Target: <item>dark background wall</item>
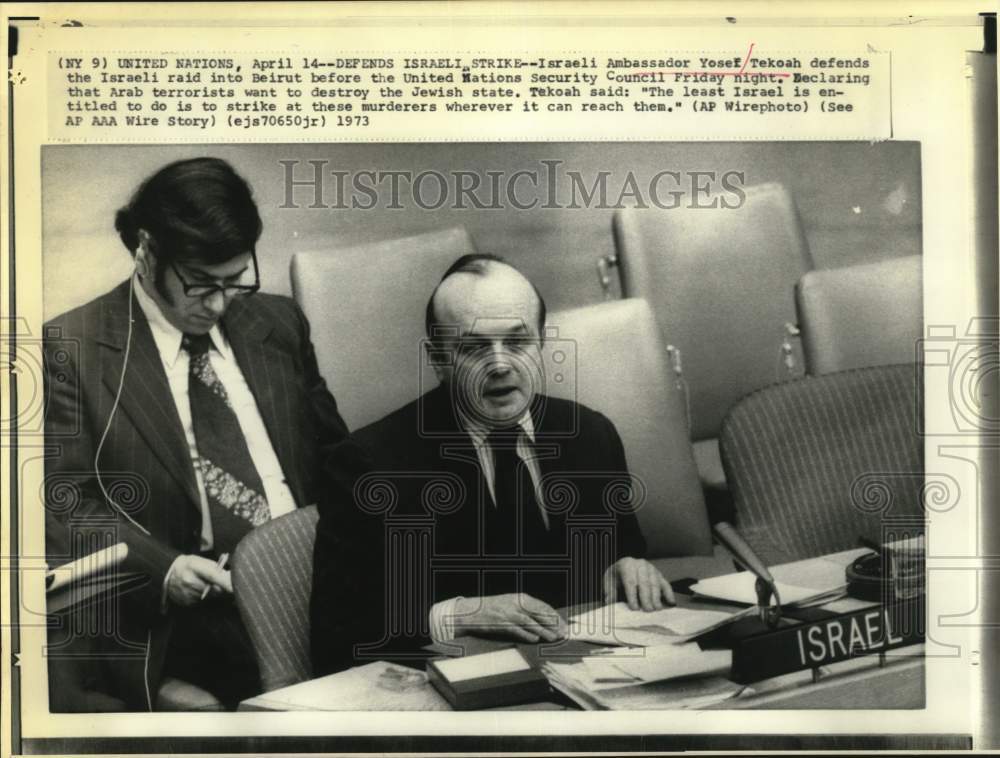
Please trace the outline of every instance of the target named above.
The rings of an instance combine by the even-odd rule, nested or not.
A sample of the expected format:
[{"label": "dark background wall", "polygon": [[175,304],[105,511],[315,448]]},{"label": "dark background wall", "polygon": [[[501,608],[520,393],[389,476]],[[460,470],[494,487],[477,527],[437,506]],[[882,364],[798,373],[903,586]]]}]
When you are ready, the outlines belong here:
[{"label": "dark background wall", "polygon": [[[425,210],[412,202],[408,189],[401,200],[402,209],[388,209],[388,191],[380,193],[381,207],[370,210],[311,208],[312,188],[297,189],[293,198],[300,208],[286,208],[285,161],[297,161],[296,178],[312,177],[309,160],[324,160],[326,171],[468,171],[480,173],[486,187],[488,171],[537,170],[543,179],[537,191],[519,182],[519,196],[547,198],[543,160],[561,160],[560,172],[577,171],[589,186],[600,171],[608,171],[609,203],[613,202],[630,171],[644,190],[653,175],[661,171],[743,172],[745,186],[780,181],[796,201],[816,267],[826,268],[921,252],[920,144],[911,142],[609,143],[291,144],[45,147],[42,154],[44,307],[46,319],[103,293],[127,275],[132,265],[113,228],[114,214],[144,177],[171,160],[209,154],[228,159],[253,186],[265,227],[258,249],[264,289],[289,294],[288,261],[296,251],[328,249],[459,225],[467,227],[480,250],[495,252],[520,265],[537,283],[553,308],[599,301],[603,296],[595,271],[596,259],[613,251],[610,208],[454,209]],[[324,186],[326,204],[338,202],[334,179],[327,177]],[[561,198],[569,200],[569,182],[564,178],[557,183]],[[434,201],[438,185],[427,182],[425,199]],[[386,282],[386,297],[407,282]]]}]

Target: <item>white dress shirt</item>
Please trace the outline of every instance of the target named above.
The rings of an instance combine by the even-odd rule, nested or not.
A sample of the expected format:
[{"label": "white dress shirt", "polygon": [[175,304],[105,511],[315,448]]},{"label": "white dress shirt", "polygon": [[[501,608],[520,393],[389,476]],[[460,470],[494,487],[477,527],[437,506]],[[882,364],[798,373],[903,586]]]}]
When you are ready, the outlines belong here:
[{"label": "white dress shirt", "polygon": [[[531,415],[526,411],[518,422],[521,432],[517,436],[515,451],[518,457],[527,467],[534,487],[536,499],[545,527],[549,527],[548,516],[543,504],[542,494],[540,490],[541,474],[537,457],[531,448],[535,437]],[[494,453],[489,444],[488,438],[490,430],[459,413],[460,423],[473,442],[483,476],[486,481],[494,508],[498,507],[495,494],[495,466]],[[432,640],[439,642],[453,640],[455,636],[455,606],[460,597],[455,597],[441,601],[433,605],[430,612],[430,629]],[[510,504],[500,504],[500,507],[510,507]]]},{"label": "white dress shirt", "polygon": [[[213,345],[209,352],[211,366],[224,387],[245,438],[251,458],[261,479],[272,519],[294,511],[296,506],[253,395],[245,380],[230,346],[217,325],[209,332]],[[198,456],[188,391],[189,353],[181,347],[183,334],[167,320],[156,303],[144,290],[137,279],[134,285],[136,298],[148,322],[167,377],[169,388],[182,425],[192,461],[197,462]],[[195,464],[194,469],[202,514],[201,551],[210,550],[214,544],[209,506],[203,479],[199,466]]]}]

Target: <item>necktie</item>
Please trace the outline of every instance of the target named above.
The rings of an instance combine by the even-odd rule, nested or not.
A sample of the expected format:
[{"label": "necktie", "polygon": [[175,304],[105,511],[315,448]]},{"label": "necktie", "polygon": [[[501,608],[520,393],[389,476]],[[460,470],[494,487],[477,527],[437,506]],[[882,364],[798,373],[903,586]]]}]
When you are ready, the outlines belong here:
[{"label": "necktie", "polygon": [[545,528],[539,512],[532,479],[528,468],[516,454],[517,437],[510,434],[493,432],[487,440],[494,457],[494,489],[495,507],[486,508],[487,548],[490,553],[508,555],[517,554],[519,527],[522,537],[520,544],[521,551],[526,547],[526,538]]},{"label": "necktie", "polygon": [[239,541],[250,529],[269,520],[270,513],[262,482],[251,457],[246,441],[224,386],[212,368],[208,353],[212,341],[208,334],[200,335],[183,335],[182,346],[190,355],[188,387],[193,426],[198,453],[197,465],[203,478],[213,526],[214,549],[216,553],[231,552]]},{"label": "necktie", "polygon": [[486,504],[485,511],[486,549],[488,555],[516,559],[501,562],[491,571],[485,572],[484,592],[488,595],[519,591],[549,602],[566,597],[564,569],[555,567],[546,568],[537,565],[540,559],[565,557],[565,546],[559,544],[561,520],[547,528],[540,511],[530,470],[517,454],[517,436],[494,433],[487,439],[494,456],[494,482],[495,504]]}]

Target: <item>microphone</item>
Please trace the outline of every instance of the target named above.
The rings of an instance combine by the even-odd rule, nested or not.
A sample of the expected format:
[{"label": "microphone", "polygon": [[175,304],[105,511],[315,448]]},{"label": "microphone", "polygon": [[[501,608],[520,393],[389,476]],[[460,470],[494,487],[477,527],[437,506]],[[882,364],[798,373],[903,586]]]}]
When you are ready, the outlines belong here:
[{"label": "microphone", "polygon": [[[757,596],[760,619],[770,627],[775,627],[780,619],[780,597],[773,577],[761,559],[730,523],[724,521],[717,523],[714,527],[715,534],[720,543],[731,553],[736,560],[757,577],[755,588]],[[775,605],[769,604],[773,593]]]}]

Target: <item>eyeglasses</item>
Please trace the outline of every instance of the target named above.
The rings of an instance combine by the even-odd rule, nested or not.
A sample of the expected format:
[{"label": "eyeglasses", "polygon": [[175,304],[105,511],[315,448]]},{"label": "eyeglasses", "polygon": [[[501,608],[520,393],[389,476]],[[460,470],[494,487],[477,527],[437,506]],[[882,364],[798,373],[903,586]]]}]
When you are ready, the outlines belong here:
[{"label": "eyeglasses", "polygon": [[173,261],[169,262],[171,267],[181,284],[185,295],[194,298],[207,298],[220,291],[224,297],[244,297],[257,292],[260,288],[259,271],[255,251],[251,250],[251,255],[253,263],[255,278],[254,284],[248,285],[241,285],[231,284],[223,285],[215,283],[191,283],[185,280]]}]

